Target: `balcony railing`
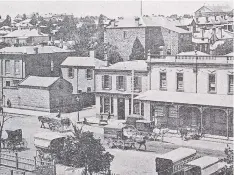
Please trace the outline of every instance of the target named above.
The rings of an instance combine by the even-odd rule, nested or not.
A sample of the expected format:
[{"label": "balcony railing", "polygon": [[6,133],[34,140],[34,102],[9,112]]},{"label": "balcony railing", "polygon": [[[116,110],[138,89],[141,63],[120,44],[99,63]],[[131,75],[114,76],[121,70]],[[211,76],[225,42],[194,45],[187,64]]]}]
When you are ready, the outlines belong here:
[{"label": "balcony railing", "polygon": [[151,56],[151,59],[148,59],[147,62],[155,63],[162,62],[171,62],[188,63],[203,63],[226,64],[233,64],[234,62],[234,56],[203,56],[179,55],[175,56],[167,55],[155,55]]}]

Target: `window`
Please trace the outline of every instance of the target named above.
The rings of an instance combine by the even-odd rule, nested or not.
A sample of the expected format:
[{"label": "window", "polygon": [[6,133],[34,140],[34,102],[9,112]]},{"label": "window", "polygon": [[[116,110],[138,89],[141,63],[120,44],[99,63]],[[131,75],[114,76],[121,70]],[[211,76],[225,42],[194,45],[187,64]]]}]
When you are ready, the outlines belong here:
[{"label": "window", "polygon": [[68,68],[68,76],[69,78],[73,78],[74,76],[74,72],[73,68]]},{"label": "window", "polygon": [[87,69],[86,75],[87,77],[87,79],[92,79],[93,75],[93,71],[91,69]]},{"label": "window", "polygon": [[144,104],[145,103],[141,102],[141,116],[144,116]]},{"label": "window", "polygon": [[100,113],[103,113],[103,97],[100,97]]},{"label": "window", "polygon": [[82,93],[82,90],[78,90],[78,93]]},{"label": "window", "polygon": [[233,75],[228,75],[228,92],[229,94],[233,94]]},{"label": "window", "polygon": [[128,38],[127,37],[127,31],[124,31],[123,34],[124,39]]},{"label": "window", "polygon": [[205,51],[207,51],[208,44],[205,44]]},{"label": "window", "polygon": [[10,81],[6,81],[6,86],[10,86]]},{"label": "window", "polygon": [[5,60],[5,71],[6,75],[8,73],[10,73],[10,60]]},{"label": "window", "polygon": [[124,78],[126,77],[122,76],[117,76],[116,79],[116,86],[117,90],[125,90],[125,83]]},{"label": "window", "polygon": [[183,83],[183,73],[177,73],[177,91],[183,91],[184,90]]},{"label": "window", "polygon": [[13,86],[18,86],[19,82],[19,80],[13,80]]},{"label": "window", "polygon": [[103,89],[111,89],[112,83],[111,76],[107,75],[105,75],[102,77],[103,85]]},{"label": "window", "polygon": [[55,61],[51,60],[51,71],[54,71],[54,62]]},{"label": "window", "polygon": [[134,91],[137,92],[141,92],[142,88],[142,77],[134,77]]},{"label": "window", "polygon": [[167,84],[166,73],[164,72],[160,72],[160,89],[162,90],[166,90],[167,88]]},{"label": "window", "polygon": [[134,103],[133,108],[133,114],[140,114],[140,105],[139,101],[134,101],[133,105]]},{"label": "window", "polygon": [[108,97],[104,97],[104,113],[106,113],[110,112],[110,98]]},{"label": "window", "polygon": [[110,113],[113,114],[114,112],[113,97],[111,97],[111,109]]},{"label": "window", "polygon": [[131,105],[132,101],[130,97],[129,99],[129,115],[131,115],[131,108],[132,106]]},{"label": "window", "polygon": [[87,92],[91,92],[91,87],[87,87]]},{"label": "window", "polygon": [[14,66],[15,70],[15,74],[17,75],[20,74],[20,61],[16,60],[18,61],[15,61],[15,66],[14,64],[15,68]]},{"label": "window", "polygon": [[216,91],[216,78],[215,74],[209,74],[209,92],[211,93],[215,93]]}]

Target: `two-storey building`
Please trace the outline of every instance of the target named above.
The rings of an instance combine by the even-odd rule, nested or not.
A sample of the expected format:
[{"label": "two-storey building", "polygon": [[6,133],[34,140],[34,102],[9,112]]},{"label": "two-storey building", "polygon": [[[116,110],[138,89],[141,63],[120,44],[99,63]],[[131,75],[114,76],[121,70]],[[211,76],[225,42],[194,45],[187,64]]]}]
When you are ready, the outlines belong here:
[{"label": "two-storey building", "polygon": [[103,61],[95,58],[95,55],[94,51],[90,51],[90,53],[89,57],[67,57],[63,62],[61,65],[62,77],[73,85],[73,95],[78,97],[79,98],[82,105],[83,106],[89,106],[94,104],[95,98],[94,91],[95,85],[95,81],[94,70],[100,68],[98,67],[103,67],[107,65],[106,61]]},{"label": "two-storey building", "polygon": [[54,46],[42,46],[34,46],[12,47],[7,47],[0,50],[0,76],[1,74],[0,83],[0,98],[4,97],[3,87],[16,87],[19,83],[22,80],[26,77],[30,75],[36,76],[57,77],[61,76],[60,64],[70,55],[74,54],[74,52],[70,50],[66,50],[58,48]]},{"label": "two-storey building", "polygon": [[144,117],[148,120],[154,121],[158,124],[163,124],[172,129],[184,126],[193,127],[198,127],[203,132],[207,134],[233,137],[233,80],[234,76],[233,65],[233,56],[199,56],[195,53],[194,56],[189,55],[167,56],[161,56],[157,58],[150,58],[149,56],[148,63],[150,68],[149,73],[151,88],[152,89],[139,95],[136,99],[144,103]]},{"label": "two-storey building", "polygon": [[104,115],[110,113],[113,118],[120,119],[126,119],[127,116],[133,113],[136,114],[140,114],[144,115],[144,111],[139,109],[144,107],[143,102],[142,105],[137,100],[133,100],[139,93],[147,91],[149,86],[148,83],[148,72],[147,63],[143,60],[136,61],[130,61],[120,62],[112,65],[108,67],[103,67],[95,70],[95,84],[96,102],[97,116]]},{"label": "two-storey building", "polygon": [[169,54],[174,55],[181,52],[190,51],[192,48],[192,33],[188,31],[181,28],[177,27],[171,22],[165,19],[158,17],[153,17],[155,16],[149,17],[144,16],[142,17],[132,17],[120,18],[116,20],[111,21],[109,26],[105,28],[104,38],[104,42],[117,47],[119,52],[121,56],[125,61],[129,60],[129,57],[132,51],[134,41],[138,38],[142,45],[146,54],[149,49],[153,54],[160,54],[161,51],[163,55]]}]

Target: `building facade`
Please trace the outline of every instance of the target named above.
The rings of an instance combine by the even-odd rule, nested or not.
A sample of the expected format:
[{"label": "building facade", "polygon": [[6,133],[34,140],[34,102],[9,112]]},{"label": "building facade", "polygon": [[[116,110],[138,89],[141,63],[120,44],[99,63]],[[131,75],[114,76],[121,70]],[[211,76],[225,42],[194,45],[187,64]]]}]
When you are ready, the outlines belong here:
[{"label": "building facade", "polygon": [[100,68],[95,70],[95,87],[97,116],[101,116],[110,114],[112,118],[116,118],[117,119],[122,120],[126,119],[128,115],[135,114],[140,114],[140,107],[145,107],[138,102],[133,100],[139,93],[147,91],[149,86],[148,83],[148,74],[147,65],[145,61],[141,60],[139,61],[132,61],[120,62],[105,68]]},{"label": "building facade", "polygon": [[145,119],[153,121],[160,125],[165,125],[171,129],[175,129],[186,126],[189,127],[196,127],[206,134],[233,137],[233,78],[234,74],[233,69],[233,56],[228,57],[224,56],[215,57],[211,56],[189,56],[184,55],[180,56],[169,56],[155,59],[151,59],[149,63],[151,68],[150,72],[151,90],[141,94],[134,99],[144,102],[144,115]]}]

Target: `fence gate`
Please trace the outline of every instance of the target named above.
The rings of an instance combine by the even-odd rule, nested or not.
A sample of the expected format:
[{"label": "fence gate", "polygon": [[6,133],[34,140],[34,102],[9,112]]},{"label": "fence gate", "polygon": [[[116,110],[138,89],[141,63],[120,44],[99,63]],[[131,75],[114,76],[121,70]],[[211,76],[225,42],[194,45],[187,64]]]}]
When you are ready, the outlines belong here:
[{"label": "fence gate", "polygon": [[47,162],[39,160],[35,157],[32,159],[21,157],[18,156],[18,153],[13,154],[1,153],[0,158],[0,166],[2,166],[14,169],[13,171],[14,175],[17,173],[19,173],[16,175],[21,175],[20,172],[21,171],[14,171],[16,170],[20,170],[26,172],[33,172],[37,173],[41,175],[45,175],[49,174],[52,175],[56,175],[56,171],[55,164],[54,162]]}]

